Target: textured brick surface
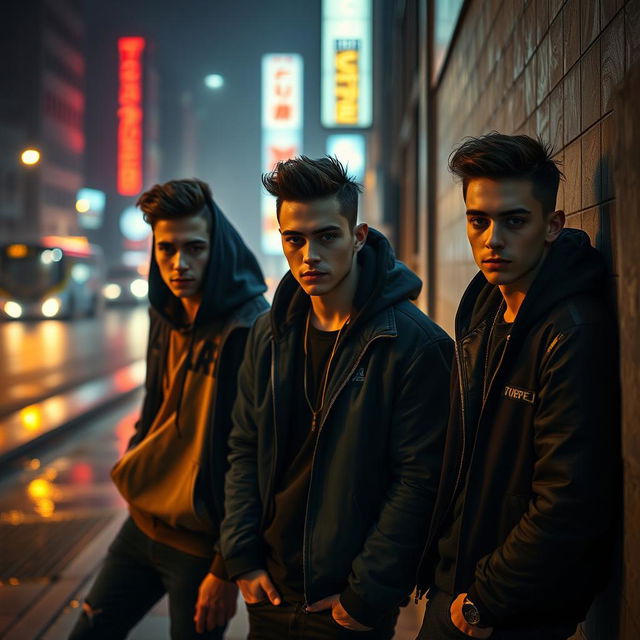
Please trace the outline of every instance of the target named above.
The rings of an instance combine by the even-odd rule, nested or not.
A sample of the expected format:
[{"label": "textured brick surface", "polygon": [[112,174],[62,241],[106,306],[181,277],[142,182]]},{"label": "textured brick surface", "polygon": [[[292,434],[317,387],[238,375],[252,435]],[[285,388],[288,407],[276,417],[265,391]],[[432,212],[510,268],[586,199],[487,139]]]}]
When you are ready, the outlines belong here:
[{"label": "textured brick surface", "polygon": [[564,142],[566,145],[579,135],[581,128],[581,82],[580,65],[576,64],[568,73],[564,79]]},{"label": "textured brick surface", "polygon": [[640,62],[640,0],[629,0],[625,6],[625,33],[626,55],[626,69],[630,68],[634,64]]},{"label": "textured brick surface", "polygon": [[[595,206],[600,200],[602,191],[601,182],[601,149],[600,126],[601,125],[597,124],[580,138],[581,146],[581,165],[582,175],[581,177],[582,195],[581,205],[583,208]],[[595,236],[591,236],[593,240]]]},{"label": "textured brick surface", "polygon": [[606,113],[612,108],[611,101],[616,86],[618,86],[622,80],[624,71],[624,15],[620,12],[607,27],[603,33],[601,44],[601,73],[602,91],[601,98],[602,114]]},{"label": "textured brick surface", "polygon": [[602,182],[602,200],[608,200],[614,196],[613,154],[613,150],[615,131],[615,121],[612,114],[601,121],[601,162],[602,174],[601,178]]},{"label": "textured brick surface", "polygon": [[580,54],[580,0],[568,0],[565,5],[563,11],[564,47],[564,67],[565,73],[572,67],[579,58]]},{"label": "textured brick surface", "polygon": [[558,84],[562,77],[563,73],[563,30],[562,15],[559,13],[551,25],[549,32],[549,88],[552,89]]},{"label": "textured brick surface", "polygon": [[601,114],[600,103],[600,90],[601,86],[600,63],[600,43],[598,39],[589,49],[582,58],[580,62],[581,72],[581,101],[582,113],[581,126],[582,130],[588,129],[597,121]]},{"label": "textured brick surface", "polygon": [[600,27],[600,2],[597,0],[581,0],[580,4],[581,24],[581,51],[584,53],[598,35]]}]

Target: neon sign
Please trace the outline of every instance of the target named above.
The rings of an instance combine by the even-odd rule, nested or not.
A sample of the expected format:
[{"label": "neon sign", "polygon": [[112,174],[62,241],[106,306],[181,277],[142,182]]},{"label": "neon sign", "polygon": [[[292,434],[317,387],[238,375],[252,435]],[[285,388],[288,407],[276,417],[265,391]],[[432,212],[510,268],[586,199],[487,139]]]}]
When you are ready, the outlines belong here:
[{"label": "neon sign", "polygon": [[[303,111],[303,60],[299,54],[266,54],[262,60],[262,167],[265,172],[272,171],[277,163],[299,155],[302,151]],[[263,190],[261,202],[262,230],[261,242],[263,253],[271,255],[281,255],[281,241],[275,211],[275,199]]]},{"label": "neon sign", "polygon": [[372,65],[372,0],[322,0],[322,32],[321,117],[323,126],[330,128],[346,127],[351,128],[366,128],[372,125],[372,98],[373,94]]},{"label": "neon sign", "polygon": [[127,37],[118,39],[119,59],[118,132],[117,189],[119,194],[128,196],[136,195],[142,190],[143,174],[143,126],[142,87],[142,68],[141,57],[145,47],[145,39],[140,37]]},{"label": "neon sign", "polygon": [[336,44],[335,63],[335,101],[336,108],[335,121],[337,125],[358,125],[359,89],[359,70],[358,66],[359,40],[348,41],[337,40]]}]

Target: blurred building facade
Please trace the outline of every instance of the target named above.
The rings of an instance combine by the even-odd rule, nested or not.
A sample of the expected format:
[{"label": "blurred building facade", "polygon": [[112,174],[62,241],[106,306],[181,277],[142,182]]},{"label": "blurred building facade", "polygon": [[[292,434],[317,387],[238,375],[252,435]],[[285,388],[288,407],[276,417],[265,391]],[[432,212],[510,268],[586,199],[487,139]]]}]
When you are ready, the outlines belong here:
[{"label": "blurred building facade", "polygon": [[[84,92],[85,70],[84,46],[85,26],[80,0],[26,0],[3,5],[3,19],[0,23],[0,144],[3,152],[0,156],[0,236],[9,240],[27,235],[75,235],[78,231],[77,213],[75,209],[76,193],[83,183],[84,129],[85,96]],[[31,166],[21,163],[21,152],[28,147],[40,151],[40,161]]]},{"label": "blurred building facade", "polygon": [[378,56],[387,63],[385,92],[391,96],[384,132],[378,132],[388,158],[387,197],[397,214],[394,229],[399,256],[421,276],[426,287],[419,304],[452,334],[455,310],[465,287],[476,272],[466,238],[464,207],[460,187],[447,171],[447,158],[460,139],[494,130],[538,136],[552,145],[566,177],[560,188],[557,206],[566,212],[568,226],[584,229],[607,258],[612,270],[612,289],[617,289],[622,345],[625,508],[622,567],[609,589],[593,607],[586,629],[588,640],[630,639],[640,637],[640,615],[636,606],[640,596],[640,445],[637,390],[640,379],[638,260],[628,241],[640,235],[632,167],[640,167],[638,147],[628,141],[638,139],[638,125],[631,114],[640,108],[637,65],[640,58],[640,2],[634,0],[469,0],[390,0],[393,26],[390,47]]}]

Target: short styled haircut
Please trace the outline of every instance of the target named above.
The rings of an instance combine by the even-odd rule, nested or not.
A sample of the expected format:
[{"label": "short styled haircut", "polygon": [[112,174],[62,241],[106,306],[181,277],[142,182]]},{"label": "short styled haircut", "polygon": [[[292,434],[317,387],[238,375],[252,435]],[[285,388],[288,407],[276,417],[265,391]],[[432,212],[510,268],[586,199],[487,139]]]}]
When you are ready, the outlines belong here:
[{"label": "short styled haircut", "polygon": [[352,229],[357,223],[358,195],[361,191],[361,186],[348,175],[346,169],[337,158],[328,156],[317,159],[311,159],[303,155],[286,161],[277,163],[273,171],[262,176],[263,185],[269,193],[276,197],[276,209],[278,220],[283,201],[306,202],[335,196],[340,204],[340,212],[347,220]]},{"label": "short styled haircut", "polygon": [[555,210],[559,181],[562,175],[557,165],[551,158],[552,149],[549,145],[525,135],[506,135],[494,132],[478,137],[468,137],[454,150],[449,159],[449,170],[462,180],[463,194],[466,201],[467,186],[470,180],[476,178],[487,178],[495,180],[506,179],[518,179],[531,181],[533,185],[533,195],[542,205],[543,213],[547,214]]},{"label": "short styled haircut", "polygon": [[144,219],[153,229],[159,220],[174,220],[198,215],[204,217],[210,230],[211,224],[211,213],[207,205],[212,199],[212,194],[208,184],[196,178],[173,180],[163,184],[157,184],[140,196],[136,204],[142,210]]}]

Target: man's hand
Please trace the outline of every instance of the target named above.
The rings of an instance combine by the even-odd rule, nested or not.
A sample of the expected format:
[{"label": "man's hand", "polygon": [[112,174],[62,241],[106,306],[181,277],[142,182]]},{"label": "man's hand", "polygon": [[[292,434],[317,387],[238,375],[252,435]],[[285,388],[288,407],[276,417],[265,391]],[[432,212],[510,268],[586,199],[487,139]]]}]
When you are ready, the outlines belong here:
[{"label": "man's hand", "polygon": [[199,589],[198,598],[195,609],[194,619],[197,633],[202,633],[212,630],[216,627],[222,627],[235,615],[237,598],[237,586],[232,582],[228,582],[208,573],[200,585]]},{"label": "man's hand", "polygon": [[239,576],[236,581],[244,599],[247,604],[254,604],[265,600],[268,598],[271,603],[276,606],[281,603],[281,599],[268,574],[265,570],[256,570]]},{"label": "man's hand", "polygon": [[458,595],[451,605],[450,612],[451,620],[455,627],[463,633],[470,636],[470,637],[482,639],[490,638],[493,632],[493,627],[480,627],[469,625],[464,618],[462,611],[462,607],[467,594],[463,593]]},{"label": "man's hand", "polygon": [[324,610],[331,609],[331,615],[337,624],[347,629],[354,631],[369,631],[373,629],[358,622],[348,614],[341,604],[339,598],[339,594],[334,594],[308,606],[306,610],[309,613],[319,612]]}]

